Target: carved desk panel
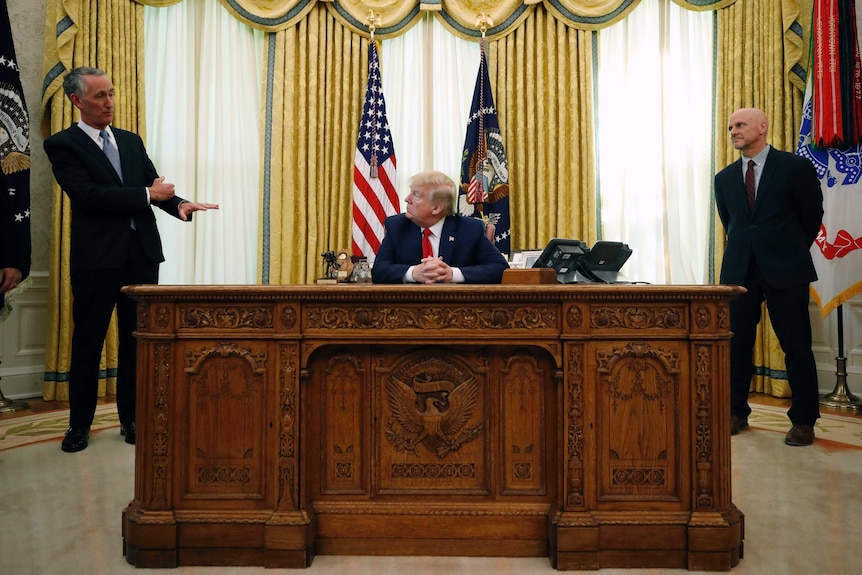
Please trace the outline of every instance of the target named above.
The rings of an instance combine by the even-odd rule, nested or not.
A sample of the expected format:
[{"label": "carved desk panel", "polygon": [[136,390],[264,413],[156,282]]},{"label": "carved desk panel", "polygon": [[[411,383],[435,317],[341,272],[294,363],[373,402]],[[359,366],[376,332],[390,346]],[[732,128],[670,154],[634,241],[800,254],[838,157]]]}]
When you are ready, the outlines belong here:
[{"label": "carved desk panel", "polygon": [[652,567],[728,570],[740,560],[744,518],[731,501],[729,411],[729,300],[742,290],[728,286],[610,286],[604,285],[406,286],[137,286],[126,288],[138,301],[138,415],[134,498],[123,512],[124,553],[132,565],[153,568],[187,565],[257,565],[293,568],[309,566],[315,554],[547,556],[556,568]]}]

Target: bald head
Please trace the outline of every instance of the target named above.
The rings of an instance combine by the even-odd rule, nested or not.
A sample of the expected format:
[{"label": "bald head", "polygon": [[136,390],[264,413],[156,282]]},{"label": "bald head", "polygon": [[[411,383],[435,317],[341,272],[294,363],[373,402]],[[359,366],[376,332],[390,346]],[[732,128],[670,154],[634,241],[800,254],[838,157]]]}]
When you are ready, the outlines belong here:
[{"label": "bald head", "polygon": [[735,111],[730,117],[728,124],[728,128],[734,148],[741,151],[745,156],[750,158],[756,156],[766,145],[766,135],[768,131],[768,120],[765,112],[756,108],[743,108]]}]

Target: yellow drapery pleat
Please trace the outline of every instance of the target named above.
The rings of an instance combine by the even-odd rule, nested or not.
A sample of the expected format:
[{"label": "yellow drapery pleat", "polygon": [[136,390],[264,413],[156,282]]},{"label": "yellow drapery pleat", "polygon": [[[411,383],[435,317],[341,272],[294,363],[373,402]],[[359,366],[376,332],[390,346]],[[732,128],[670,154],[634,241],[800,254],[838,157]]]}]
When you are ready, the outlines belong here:
[{"label": "yellow drapery pleat", "polygon": [[323,6],[319,4],[297,26],[269,35],[267,42],[266,94],[270,100],[264,113],[261,210],[262,250],[261,282],[270,284],[310,283],[324,272],[320,254],[330,249],[350,249],[352,214],[348,207],[352,205],[352,169],[366,78],[368,40],[350,31],[336,21]]},{"label": "yellow drapery pleat", "polygon": [[513,249],[542,248],[552,236],[575,237],[591,243],[596,239],[597,229],[595,139],[593,93],[593,32],[573,29],[551,16],[543,6],[538,6],[514,33],[490,43],[489,72],[509,162]]},{"label": "yellow drapery pleat", "polygon": [[[716,113],[716,170],[737,160],[739,152],[733,149],[726,129],[728,116],[736,109],[743,107],[758,107],[765,111],[769,119],[768,142],[777,149],[794,152],[801,122],[804,84],[792,73],[795,66],[806,66],[808,24],[804,28],[806,41],[795,41],[790,26],[799,21],[810,23],[811,0],[765,0],[761,2],[740,2],[717,12]],[[784,355],[773,331],[764,305],[754,352],[755,375],[752,381],[752,390],[788,398],[790,393],[785,374]],[[717,270],[723,253],[724,236],[716,239],[715,251]]]},{"label": "yellow drapery pleat", "polygon": [[[139,133],[144,137],[145,85],[143,81],[143,6],[127,0],[49,0],[46,28],[46,52],[44,66],[46,81],[42,102],[44,113],[43,130],[47,135],[63,130],[80,118],[62,90],[62,75],[76,66],[90,66],[103,69],[110,76],[115,87],[115,117],[113,125]],[[52,233],[49,257],[48,316],[49,321],[43,398],[47,400],[68,400],[72,321],[69,258],[71,211],[68,198],[54,181],[53,187]],[[115,317],[111,320],[100,367],[99,396],[116,393],[117,345],[117,326]]]}]

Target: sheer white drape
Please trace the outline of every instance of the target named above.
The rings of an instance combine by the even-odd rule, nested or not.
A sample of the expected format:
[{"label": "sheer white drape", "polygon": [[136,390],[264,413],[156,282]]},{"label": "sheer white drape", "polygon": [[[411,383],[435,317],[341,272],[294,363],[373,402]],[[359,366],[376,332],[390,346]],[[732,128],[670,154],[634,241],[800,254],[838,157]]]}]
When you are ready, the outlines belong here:
[{"label": "sheer white drape", "polygon": [[156,210],[166,258],[160,269],[160,284],[249,284],[256,283],[260,168],[260,119],[264,34],[241,23],[218,3],[207,0],[186,0],[166,8],[145,7],[145,44],[148,152],[160,174],[176,185],[177,194],[185,199],[220,204],[220,210],[196,213],[190,225]]},{"label": "sheer white drape", "polygon": [[602,239],[626,241],[635,252],[622,271],[630,280],[674,284],[698,284],[707,282],[708,266],[709,217],[712,193],[712,115],[713,13],[684,10],[668,0],[642,2],[625,20],[599,32],[598,99],[597,103],[599,164],[600,222]]},{"label": "sheer white drape", "polygon": [[387,107],[387,114],[394,142],[397,161],[397,190],[402,200],[408,192],[407,180],[416,173],[425,170],[437,170],[447,174],[457,183],[460,178],[460,167],[468,117],[480,61],[480,48],[478,43],[459,38],[449,32],[429,14],[418,24],[401,36],[381,42],[381,64],[383,89]]}]

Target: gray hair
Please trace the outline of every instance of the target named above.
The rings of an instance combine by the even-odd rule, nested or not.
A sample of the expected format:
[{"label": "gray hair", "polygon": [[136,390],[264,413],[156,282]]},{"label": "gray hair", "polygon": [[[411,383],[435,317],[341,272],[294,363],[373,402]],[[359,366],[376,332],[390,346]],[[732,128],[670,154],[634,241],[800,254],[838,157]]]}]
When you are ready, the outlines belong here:
[{"label": "gray hair", "polygon": [[65,75],[63,81],[63,88],[65,93],[69,98],[72,94],[76,94],[82,98],[86,93],[86,86],[84,80],[84,76],[107,76],[106,72],[100,69],[91,67],[76,67]]},{"label": "gray hair", "polygon": [[444,216],[450,216],[455,214],[454,206],[456,191],[456,186],[454,181],[446,175],[438,171],[425,171],[416,174],[409,179],[409,184],[413,186],[422,187],[427,187],[429,190],[429,199],[432,203],[444,205]]}]

